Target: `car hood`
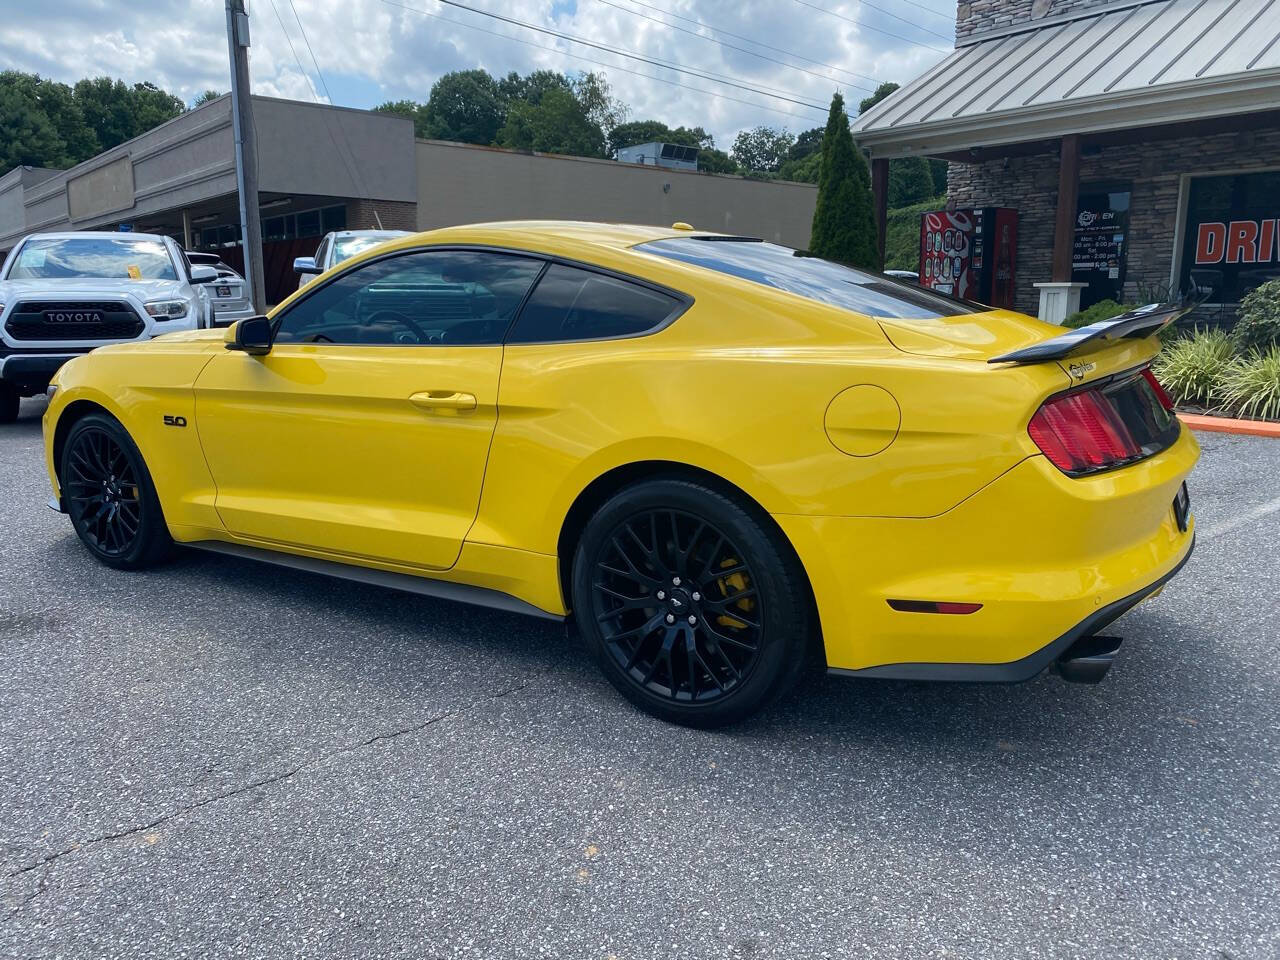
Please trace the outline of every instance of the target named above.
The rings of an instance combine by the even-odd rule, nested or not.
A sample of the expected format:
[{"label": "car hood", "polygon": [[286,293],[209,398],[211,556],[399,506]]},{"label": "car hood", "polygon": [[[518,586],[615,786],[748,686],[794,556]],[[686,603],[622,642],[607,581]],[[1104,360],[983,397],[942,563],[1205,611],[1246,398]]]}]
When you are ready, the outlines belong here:
[{"label": "car hood", "polygon": [[1016,312],[1005,310],[993,310],[974,313],[923,319],[895,319],[879,318],[879,323],[885,335],[897,349],[911,354],[962,359],[985,360],[1063,334],[1064,328]]},{"label": "car hood", "polygon": [[48,299],[61,295],[71,295],[130,294],[144,301],[181,295],[184,284],[180,280],[90,279],[84,278],[68,279],[15,279],[0,281],[0,299],[5,299],[28,296]]}]

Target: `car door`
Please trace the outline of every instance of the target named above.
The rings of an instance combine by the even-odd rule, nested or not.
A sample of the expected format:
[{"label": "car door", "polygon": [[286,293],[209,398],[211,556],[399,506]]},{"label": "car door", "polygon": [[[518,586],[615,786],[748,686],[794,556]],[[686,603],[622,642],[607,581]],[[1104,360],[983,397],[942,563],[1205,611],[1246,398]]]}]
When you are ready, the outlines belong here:
[{"label": "car door", "polygon": [[537,258],[477,249],[430,249],[393,254],[363,263],[313,287],[277,317],[273,348],[264,356],[222,352],[207,365],[195,385],[197,430],[216,485],[216,510],[231,534],[250,540],[433,569],[452,567],[475,517],[497,412],[497,393],[505,330],[544,265]]}]

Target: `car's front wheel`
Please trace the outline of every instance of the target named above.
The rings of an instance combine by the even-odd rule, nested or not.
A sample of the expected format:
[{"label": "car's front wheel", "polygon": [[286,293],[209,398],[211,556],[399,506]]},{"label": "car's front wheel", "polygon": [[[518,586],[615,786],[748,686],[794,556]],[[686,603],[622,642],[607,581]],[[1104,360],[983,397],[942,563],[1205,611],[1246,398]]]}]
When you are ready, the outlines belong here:
[{"label": "car's front wheel", "polygon": [[789,546],[765,516],[716,490],[681,478],[651,480],[622,490],[601,506],[585,529],[575,554],[572,577],[573,609],[581,632],[611,683],[638,707],[667,720],[696,727],[714,727],[739,721],[763,708],[788,690],[802,669],[810,633],[810,606],[803,573]]},{"label": "car's front wheel", "polygon": [[104,414],[89,414],[73,423],[62,450],[60,481],[63,502],[77,535],[93,555],[104,564],[121,569],[142,569],[165,559],[172,545],[151,477],[136,445],[118,421]]}]

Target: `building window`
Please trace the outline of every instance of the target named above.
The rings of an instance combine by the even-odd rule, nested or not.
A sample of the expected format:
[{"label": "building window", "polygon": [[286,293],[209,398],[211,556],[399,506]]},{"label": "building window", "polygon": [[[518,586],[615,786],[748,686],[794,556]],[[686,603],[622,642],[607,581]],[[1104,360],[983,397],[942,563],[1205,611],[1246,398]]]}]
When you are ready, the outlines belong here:
[{"label": "building window", "polygon": [[326,233],[346,229],[347,223],[347,213],[345,204],[325,208],[321,211],[322,221],[322,232]]},{"label": "building window", "polygon": [[1280,171],[1257,173],[1192,177],[1190,182],[1179,281],[1182,289],[1192,291],[1214,303],[1235,303],[1260,283],[1280,277]]},{"label": "building window", "polygon": [[321,212],[317,210],[312,210],[296,214],[297,236],[301,238],[317,236],[321,235]]}]

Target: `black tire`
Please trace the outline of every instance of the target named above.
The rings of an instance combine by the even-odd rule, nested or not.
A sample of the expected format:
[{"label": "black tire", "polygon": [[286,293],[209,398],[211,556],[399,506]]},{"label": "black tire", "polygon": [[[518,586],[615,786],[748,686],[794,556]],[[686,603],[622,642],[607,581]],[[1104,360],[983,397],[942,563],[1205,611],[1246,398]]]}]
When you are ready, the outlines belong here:
[{"label": "black tire", "polygon": [[16,422],[19,414],[20,404],[20,397],[16,388],[10,383],[0,381],[0,424],[7,424]]},{"label": "black tire", "polygon": [[791,548],[759,509],[695,482],[673,477],[646,481],[620,491],[602,505],[588,523],[575,552],[572,571],[572,601],[579,630],[608,680],[637,707],[664,720],[700,728],[713,728],[741,721],[768,706],[791,688],[806,664],[811,622],[807,581]]},{"label": "black tire", "polygon": [[87,414],[72,425],[63,446],[60,472],[62,499],[76,533],[91,554],[103,564],[117,569],[136,570],[153,566],[167,558],[173,547],[149,471],[137,446],[120,423],[107,414]]}]

